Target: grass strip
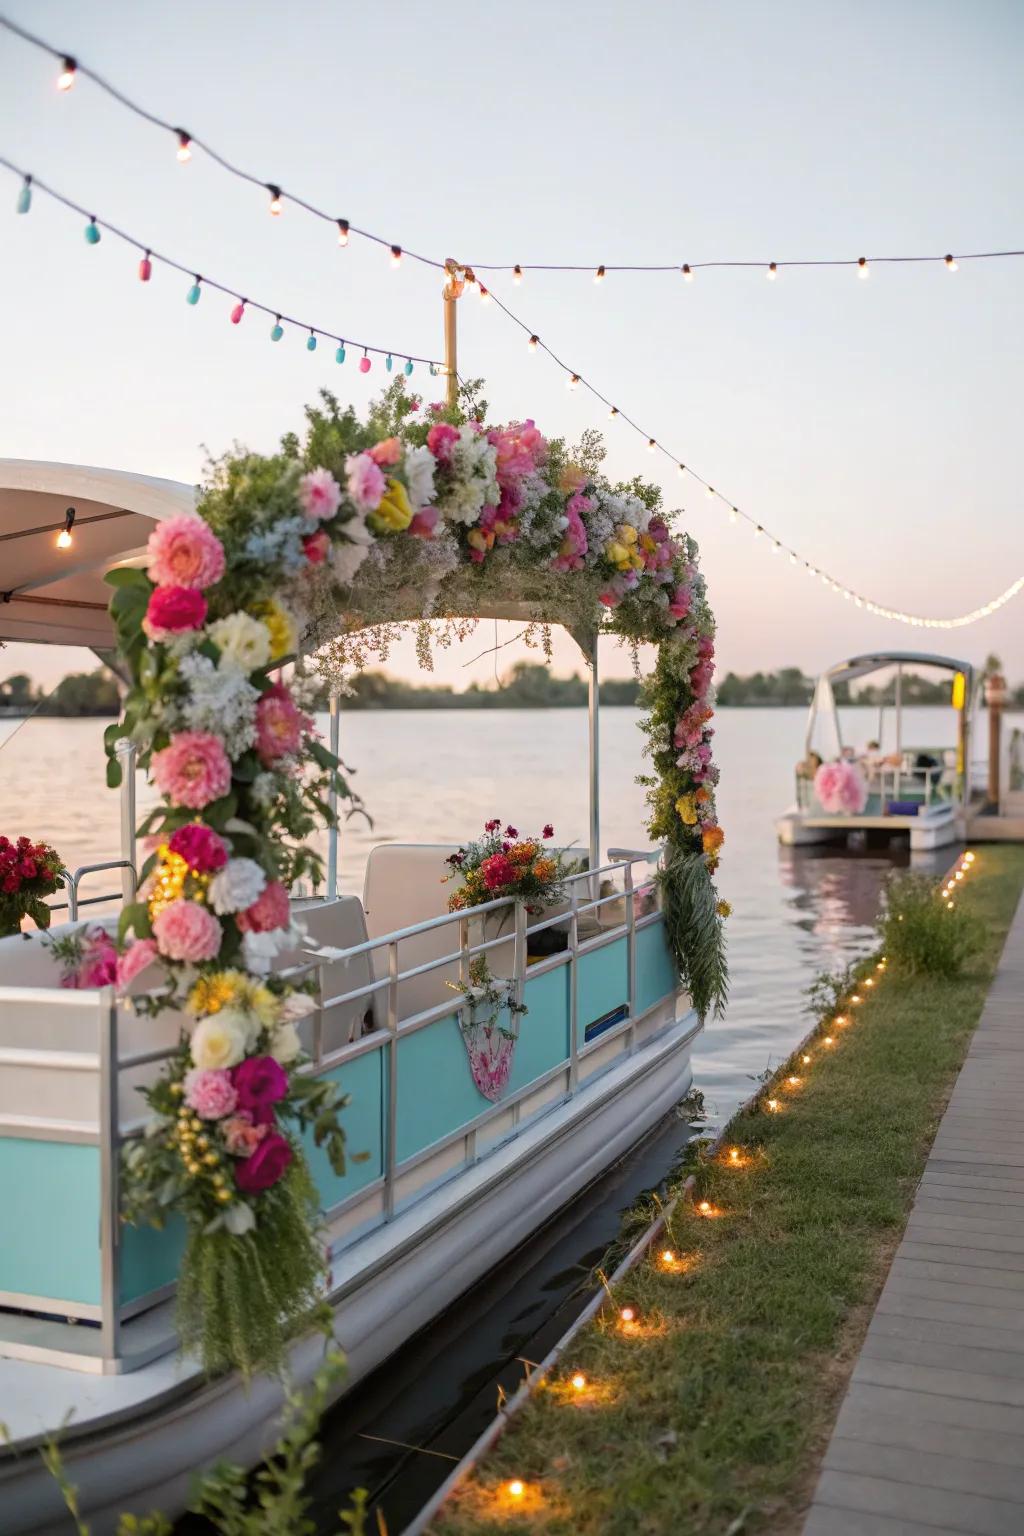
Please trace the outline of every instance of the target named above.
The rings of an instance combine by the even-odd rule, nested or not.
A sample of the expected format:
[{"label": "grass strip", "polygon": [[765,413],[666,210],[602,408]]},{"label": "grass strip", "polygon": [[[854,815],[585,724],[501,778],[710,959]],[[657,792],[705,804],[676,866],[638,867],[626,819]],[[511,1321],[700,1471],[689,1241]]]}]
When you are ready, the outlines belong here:
[{"label": "grass strip", "polygon": [[[476,1536],[519,1530],[564,1536],[634,1536],[638,1533],[715,1536],[797,1532],[833,1421],[951,1089],[977,1022],[1024,882],[1024,848],[983,847],[957,896],[980,920],[976,950],[959,978],[903,977],[889,965],[846,1013],[847,1025],[824,1024],[811,1044],[782,1067],[757,1103],[732,1121],[719,1156],[699,1166],[694,1201],[680,1201],[670,1232],[617,1290],[613,1303],[575,1340],[575,1349],[432,1523],[433,1536]],[[653,1215],[640,1208],[632,1213],[633,1226]],[[622,1322],[622,1307],[634,1309],[634,1321]]]}]

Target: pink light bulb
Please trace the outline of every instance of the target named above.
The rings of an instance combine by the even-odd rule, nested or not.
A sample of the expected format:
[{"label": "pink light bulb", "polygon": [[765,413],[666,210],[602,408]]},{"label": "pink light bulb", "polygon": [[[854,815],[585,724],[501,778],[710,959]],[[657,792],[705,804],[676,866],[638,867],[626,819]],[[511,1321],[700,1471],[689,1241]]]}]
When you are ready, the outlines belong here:
[{"label": "pink light bulb", "polygon": [[370,370],[372,365],[371,360],[368,355],[364,355],[359,362],[359,371],[363,373],[368,373]]},{"label": "pink light bulb", "polygon": [[232,324],[238,325],[245,314],[245,305],[243,301],[239,301],[231,312],[230,319]]}]

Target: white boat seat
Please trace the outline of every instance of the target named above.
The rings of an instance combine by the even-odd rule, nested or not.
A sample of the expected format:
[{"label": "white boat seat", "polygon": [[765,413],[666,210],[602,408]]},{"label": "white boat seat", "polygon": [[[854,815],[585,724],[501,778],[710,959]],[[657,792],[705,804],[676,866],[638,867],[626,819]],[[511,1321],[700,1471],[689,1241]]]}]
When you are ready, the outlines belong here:
[{"label": "white boat seat", "polygon": [[[343,896],[327,901],[293,902],[293,911],[297,921],[306,928],[307,939],[295,950],[282,953],[274,964],[277,971],[308,962],[307,945],[350,949],[365,943],[368,937],[366,920],[362,904],[356,896]],[[375,1028],[384,1026],[387,1011],[380,993],[345,1003],[340,1003],[326,1010],[323,1021],[322,1048],[326,1055]],[[362,954],[348,962],[328,961],[323,963],[323,996],[328,999],[365,986],[374,978],[369,954]],[[299,1029],[306,1049],[313,1052],[313,1024],[307,1019]]]},{"label": "white boat seat", "polygon": [[[449,896],[458,882],[444,882],[451,869],[445,860],[458,849],[455,843],[432,845],[384,844],[371,850],[366,867],[363,902],[369,938],[376,938],[447,913]],[[399,1017],[410,1017],[450,998],[454,1006],[459,999],[445,983],[457,983],[459,971],[457,962],[399,983]],[[408,970],[459,949],[459,924],[453,922],[432,931],[399,941],[399,970]],[[378,977],[387,976],[388,956],[386,947],[374,952],[374,964]]]}]

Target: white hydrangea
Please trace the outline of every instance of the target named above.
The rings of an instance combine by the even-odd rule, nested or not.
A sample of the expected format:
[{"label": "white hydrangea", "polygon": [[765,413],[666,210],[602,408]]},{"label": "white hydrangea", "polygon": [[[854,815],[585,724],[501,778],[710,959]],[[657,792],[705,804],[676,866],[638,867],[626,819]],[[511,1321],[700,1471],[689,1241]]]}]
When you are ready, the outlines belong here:
[{"label": "white hydrangea", "polygon": [[[332,558],[332,566],[335,577],[342,586],[350,587],[369,552],[370,546],[364,542],[340,543],[335,547]],[[346,530],[355,530],[355,524],[347,524]]]},{"label": "white hydrangea", "polygon": [[265,623],[240,610],[208,625],[208,634],[221,651],[220,666],[226,670],[234,669],[246,674],[266,665],[270,659],[270,636]]},{"label": "white hydrangea", "polygon": [[479,432],[468,423],[459,428],[459,441],[454,444],[451,463],[454,473],[452,482],[439,506],[444,517],[450,521],[470,525],[478,520],[482,508],[486,505],[497,505],[500,495],[496,472],[497,456],[495,447],[489,443],[485,434]]},{"label": "white hydrangea", "polygon": [[250,790],[251,797],[257,805],[265,808],[271,804],[278,792],[278,776],[271,772],[262,772],[256,775]]},{"label": "white hydrangea", "polygon": [[226,865],[211,877],[208,892],[208,902],[218,916],[231,914],[246,910],[260,897],[266,885],[266,876],[262,868],[255,860],[243,857],[229,859]]},{"label": "white hydrangea", "polygon": [[434,500],[434,485],[435,459],[430,449],[424,446],[407,449],[405,456],[404,467],[410,500],[415,511],[431,506]]},{"label": "white hydrangea", "polygon": [[245,674],[237,670],[220,671],[208,657],[196,651],[182,658],[179,664],[180,675],[188,683],[189,692],[180,705],[183,723],[190,729],[215,734],[223,740],[229,756],[236,757],[254,744],[256,733],[256,707],[260,696],[258,690],[250,684]]}]

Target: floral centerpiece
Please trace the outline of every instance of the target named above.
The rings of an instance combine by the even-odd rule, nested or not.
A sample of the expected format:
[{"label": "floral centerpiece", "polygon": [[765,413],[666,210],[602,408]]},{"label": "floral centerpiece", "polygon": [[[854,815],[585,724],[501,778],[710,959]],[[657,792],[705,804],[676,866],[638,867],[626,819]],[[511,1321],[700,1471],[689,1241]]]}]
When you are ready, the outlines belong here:
[{"label": "floral centerpiece", "polygon": [[868,786],[864,774],[857,764],[840,759],[834,762],[820,764],[816,771],[813,783],[814,792],[824,811],[831,814],[861,814],[866,806],[868,795]]},{"label": "floral centerpiece", "polygon": [[0,937],[17,934],[25,916],[30,916],[39,929],[49,928],[51,913],[43,898],[53,895],[59,887],[64,869],[63,861],[52,847],[42,842],[33,843],[28,837],[20,836],[13,842],[5,836],[0,836]]},{"label": "floral centerpiece", "polygon": [[502,821],[496,817],[486,823],[481,837],[460,848],[447,859],[452,871],[445,879],[460,878],[462,883],[448,898],[449,911],[458,911],[503,898],[518,898],[524,901],[528,912],[537,912],[563,900],[565,878],[578,867],[557,850],[545,848],[543,840],[554,836],[554,827],[545,825],[541,838],[522,836],[510,823],[502,830]]}]

